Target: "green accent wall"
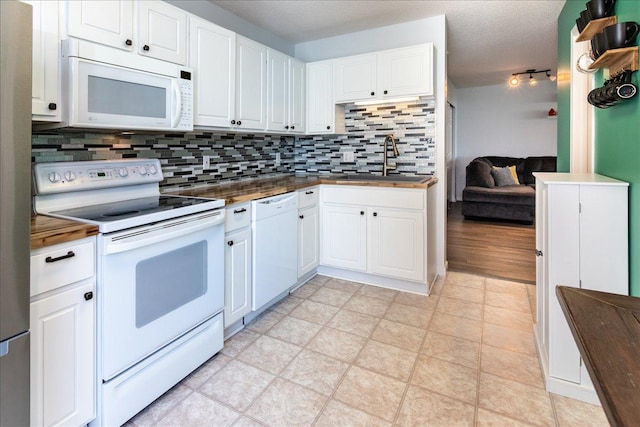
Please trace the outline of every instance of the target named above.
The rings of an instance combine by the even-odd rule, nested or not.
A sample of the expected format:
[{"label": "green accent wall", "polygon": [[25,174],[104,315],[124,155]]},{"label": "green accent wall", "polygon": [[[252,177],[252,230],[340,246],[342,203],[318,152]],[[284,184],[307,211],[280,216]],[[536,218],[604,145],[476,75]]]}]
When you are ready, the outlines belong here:
[{"label": "green accent wall", "polygon": [[[608,109],[595,108],[595,135],[594,160],[596,173],[629,182],[629,251],[630,295],[640,296],[640,93],[632,99],[618,104]],[[558,20],[558,172],[568,172],[570,163],[570,106],[569,79],[570,73],[571,31],[580,12],[585,6],[585,2],[580,0],[567,0]],[[640,23],[640,0],[617,0],[615,8],[618,22],[633,21]],[[599,70],[595,76],[597,86],[602,86],[604,79],[604,70]],[[639,72],[635,72],[632,81],[637,87],[640,83]]]}]

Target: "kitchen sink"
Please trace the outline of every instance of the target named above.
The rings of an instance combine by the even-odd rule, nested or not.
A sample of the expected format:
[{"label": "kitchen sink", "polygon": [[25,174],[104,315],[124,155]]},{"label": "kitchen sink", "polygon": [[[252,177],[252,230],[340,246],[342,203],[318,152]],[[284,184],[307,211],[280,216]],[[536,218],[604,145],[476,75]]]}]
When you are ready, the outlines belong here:
[{"label": "kitchen sink", "polygon": [[337,178],[337,180],[358,181],[372,181],[395,182],[415,182],[417,183],[425,181],[431,178],[430,176],[416,176],[394,175],[386,176],[370,174],[346,174]]}]

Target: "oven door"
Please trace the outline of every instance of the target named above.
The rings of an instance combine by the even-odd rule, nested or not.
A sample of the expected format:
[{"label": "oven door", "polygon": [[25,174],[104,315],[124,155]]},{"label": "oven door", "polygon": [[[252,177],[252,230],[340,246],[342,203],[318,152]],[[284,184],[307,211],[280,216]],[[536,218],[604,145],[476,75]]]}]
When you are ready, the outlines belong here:
[{"label": "oven door", "polygon": [[137,228],[99,236],[98,297],[98,319],[102,366],[102,379],[107,381],[221,311],[224,306],[224,209],[219,209]]}]

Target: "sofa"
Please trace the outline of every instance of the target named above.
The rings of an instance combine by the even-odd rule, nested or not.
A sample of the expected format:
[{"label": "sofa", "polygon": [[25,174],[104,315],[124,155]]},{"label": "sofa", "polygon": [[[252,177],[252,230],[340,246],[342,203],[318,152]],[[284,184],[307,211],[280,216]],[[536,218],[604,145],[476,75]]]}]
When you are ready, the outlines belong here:
[{"label": "sofa", "polygon": [[488,218],[533,223],[535,216],[535,179],[532,172],[555,172],[557,157],[553,156],[519,158],[495,156],[477,157],[470,162],[466,169],[466,186],[463,191],[462,214],[467,218]]}]

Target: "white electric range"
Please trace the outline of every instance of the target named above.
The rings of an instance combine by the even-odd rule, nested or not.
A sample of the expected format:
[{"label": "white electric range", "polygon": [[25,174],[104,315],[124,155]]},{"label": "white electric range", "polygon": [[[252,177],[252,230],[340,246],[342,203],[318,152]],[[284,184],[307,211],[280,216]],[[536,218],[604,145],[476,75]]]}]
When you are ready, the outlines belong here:
[{"label": "white electric range", "polygon": [[220,350],[223,345],[224,275],[224,200],[161,195],[158,183],[164,179],[158,159],[134,159],[129,160],[43,163],[34,165],[35,198],[34,205],[36,213],[98,225],[96,302],[97,306],[97,418],[91,425],[121,425]]}]

